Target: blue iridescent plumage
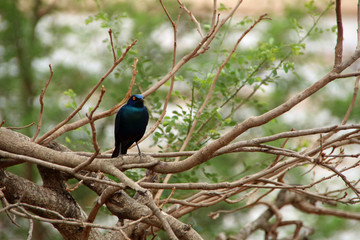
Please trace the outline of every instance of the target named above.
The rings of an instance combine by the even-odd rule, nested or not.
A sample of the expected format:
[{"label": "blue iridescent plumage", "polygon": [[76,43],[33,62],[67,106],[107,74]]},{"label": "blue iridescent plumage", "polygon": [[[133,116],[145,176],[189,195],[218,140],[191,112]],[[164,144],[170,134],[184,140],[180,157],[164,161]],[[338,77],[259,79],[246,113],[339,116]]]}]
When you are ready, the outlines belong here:
[{"label": "blue iridescent plumage", "polygon": [[119,110],[116,116],[115,123],[115,132],[114,130],[115,138],[115,149],[113,152],[112,157],[116,157],[120,154],[126,154],[129,147],[135,142],[138,148],[139,154],[141,154],[140,149],[137,143],[142,137],[144,135],[149,118],[149,115],[147,109],[144,105],[144,98],[141,94],[136,94],[131,96],[127,103]]}]

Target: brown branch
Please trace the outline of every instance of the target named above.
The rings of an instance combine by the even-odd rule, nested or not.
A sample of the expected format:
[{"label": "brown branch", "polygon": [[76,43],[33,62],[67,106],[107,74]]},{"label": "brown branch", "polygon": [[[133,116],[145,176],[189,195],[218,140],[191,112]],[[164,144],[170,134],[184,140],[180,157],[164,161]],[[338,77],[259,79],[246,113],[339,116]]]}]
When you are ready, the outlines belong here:
[{"label": "brown branch", "polygon": [[[99,197],[91,211],[86,221],[88,223],[93,223],[98,212],[103,204],[117,191],[119,191],[119,188],[113,187],[107,187],[102,193]],[[86,226],[83,233],[83,240],[87,240],[89,237],[91,226]]]},{"label": "brown branch", "polygon": [[[106,205],[111,212],[120,219],[131,219],[131,222],[128,222],[123,226],[124,232],[133,237],[134,240],[137,236],[144,236],[144,232],[148,227],[148,225],[153,226],[160,228],[162,227],[160,220],[155,216],[153,216],[153,212],[151,210],[147,205],[148,199],[152,196],[145,193],[138,192],[136,200],[128,195],[123,191],[119,191],[114,194],[107,202],[106,200]],[[176,235],[179,239],[203,239],[191,227],[181,222],[170,215],[164,214],[164,218],[168,221],[174,231]],[[87,181],[83,182],[91,189],[100,195],[105,189],[103,185]],[[141,221],[147,224],[139,223]],[[132,231],[136,228],[136,232]]]},{"label": "brown branch", "polygon": [[2,192],[6,189],[5,185],[4,187],[0,188],[0,200],[2,204],[3,208],[1,210],[0,208],[0,213],[4,211],[5,211],[8,217],[13,224],[18,227],[22,227],[20,225],[15,222],[15,217],[11,216],[9,211],[11,208],[10,204],[9,203],[5,197],[4,193]]},{"label": "brown branch", "polygon": [[175,23],[172,19],[168,11],[164,5],[162,0],[159,0],[160,3],[165,13],[172,25],[175,30]]},{"label": "brown branch", "polygon": [[[143,136],[139,142],[141,142],[153,133],[157,128],[160,124],[164,117],[167,111],[168,102],[169,102],[172,93],[175,80],[174,74],[171,78],[170,86],[168,92],[167,96],[166,96],[162,112],[160,116],[156,122],[149,131],[148,130],[144,136]],[[177,49],[177,28],[180,18],[182,11],[180,11],[178,15],[177,22],[174,22],[168,12],[164,5],[162,0],[160,0],[161,5],[168,18],[172,25],[173,29],[173,35],[174,39],[173,50],[172,67],[174,68],[176,63]]]},{"label": "brown branch", "polygon": [[[104,184],[113,186],[118,187],[122,189],[126,187],[123,184],[104,180],[90,177],[87,177],[77,173],[73,174],[73,169],[71,166],[69,167],[64,166],[45,161],[40,160],[32,157],[16,154],[11,153],[0,150],[0,156],[5,158],[9,158],[32,163],[52,169],[53,169],[71,174],[76,178],[78,179],[92,181],[98,182]],[[92,169],[93,171],[97,171],[96,169]],[[96,168],[100,170],[102,169],[100,168]]]},{"label": "brown branch", "polygon": [[348,212],[340,210],[334,209],[323,208],[315,206],[312,204],[306,201],[296,201],[296,202],[292,204],[298,209],[304,212],[319,215],[326,215],[340,217],[349,219],[360,220],[360,214],[359,214],[355,212]]},{"label": "brown branch", "polygon": [[[80,227],[84,227],[90,226],[93,228],[99,228],[107,230],[111,230],[120,231],[123,229],[119,227],[111,227],[103,225],[84,222],[84,221],[72,218],[66,218],[57,212],[47,209],[23,203],[16,203],[14,204],[9,204],[6,208],[5,210],[11,210],[11,213],[25,218],[32,219],[39,221],[46,222],[54,224],[65,224],[72,225]],[[55,219],[42,217],[34,214],[32,214],[25,210],[23,207],[25,207],[39,210],[53,214],[59,217],[61,219]],[[21,206],[21,212],[12,210],[14,208],[18,208],[18,210]]]},{"label": "brown branch", "polygon": [[[156,205],[152,199],[146,203],[146,204],[152,211],[154,214],[160,221],[164,229],[168,235],[169,239],[173,240],[177,240],[178,239],[175,234],[168,221],[166,217],[165,216],[166,213],[162,212]],[[150,196],[149,194],[148,196]]]},{"label": "brown branch", "polygon": [[163,201],[159,207],[161,210],[165,204],[168,203],[168,202],[171,198],[175,192],[175,189],[177,188],[173,187],[171,193],[170,194],[165,201]]},{"label": "brown branch", "polygon": [[337,41],[335,49],[335,56],[334,67],[338,66],[342,61],[343,49],[343,27],[342,23],[341,4],[341,0],[336,0],[336,5],[335,9],[336,13],[337,29]]},{"label": "brown branch", "polygon": [[117,58],[116,53],[114,47],[112,35],[112,29],[110,28],[108,32],[109,34],[110,42],[113,55],[114,60],[114,64],[117,60]]},{"label": "brown branch", "polygon": [[[22,129],[27,128],[35,124],[35,122],[33,122],[29,124],[24,126],[18,127],[6,127],[6,129],[18,130]],[[5,120],[2,121],[5,123]]]},{"label": "brown branch", "polygon": [[[232,239],[240,240],[244,240],[248,238],[252,233],[259,229],[267,229],[269,225],[269,221],[273,216],[277,212],[272,210],[275,210],[270,208],[265,211],[256,219],[252,222],[249,223],[239,231],[236,235],[232,236]],[[282,190],[278,195],[273,205],[276,209],[280,209],[284,206],[293,202],[297,195],[288,191]]]},{"label": "brown branch", "polygon": [[198,31],[202,39],[203,37],[204,39],[204,35],[202,31],[201,26],[199,22],[190,10],[187,9],[184,3],[183,3],[179,0],[176,1],[179,3],[181,9],[182,9],[190,16],[191,20],[195,23],[197,27],[197,31]]},{"label": "brown branch", "polygon": [[39,101],[40,101],[40,111],[39,118],[36,131],[32,139],[32,141],[35,141],[40,131],[42,123],[43,111],[44,106],[43,99],[47,88],[50,83],[51,80],[53,76],[53,71],[51,65],[52,64],[49,64],[50,74],[50,76],[41,93]]},{"label": "brown branch", "polygon": [[357,47],[355,48],[359,49],[360,47],[360,3],[358,0],[357,9],[357,24],[358,28],[357,29]]},{"label": "brown branch", "polygon": [[79,171],[90,164],[96,158],[100,151],[100,149],[97,142],[97,136],[96,129],[94,124],[93,115],[99,106],[106,91],[104,85],[102,85],[100,96],[98,101],[96,105],[92,111],[90,112],[89,116],[87,116],[90,122],[90,124],[92,132],[92,141],[94,148],[95,151],[91,157],[86,161],[74,168],[74,173],[78,172]]},{"label": "brown branch", "polygon": [[169,223],[166,218],[164,213],[160,211],[160,210],[156,205],[152,198],[152,196],[151,192],[141,187],[136,183],[128,177],[121,171],[115,167],[111,165],[105,165],[103,167],[105,171],[113,175],[114,176],[127,186],[131,188],[136,191],[139,195],[144,200],[144,204],[151,209],[154,214],[159,220],[161,223],[163,228],[168,235],[170,239],[174,240],[177,239],[177,238]]},{"label": "brown branch", "polygon": [[29,219],[29,223],[30,227],[29,227],[27,240],[31,240],[32,239],[33,231],[34,223],[33,225],[33,220],[31,219]]},{"label": "brown branch", "polygon": [[351,188],[358,198],[360,198],[360,191],[348,181],[345,175],[344,175],[339,171],[333,167],[323,163],[319,162],[318,164],[323,167],[328,169],[337,174],[337,176],[339,176],[349,188]]},{"label": "brown branch", "polygon": [[[276,157],[273,162],[270,166],[271,167],[275,165],[280,159],[281,155],[280,155],[276,156]],[[283,142],[282,141],[281,148],[285,148],[285,146],[287,143],[289,139],[290,138],[286,138]]]},{"label": "brown branch", "polygon": [[217,0],[213,0],[213,12],[211,24],[211,28],[214,28],[216,23],[217,9]]},{"label": "brown branch", "polygon": [[[292,238],[293,240],[297,240],[300,239],[300,231],[303,225],[304,224],[300,221],[281,221],[278,226],[282,226],[295,225],[295,230]],[[309,235],[311,235],[310,233]]]},{"label": "brown branch", "polygon": [[358,72],[345,73],[336,75],[336,78],[345,78],[354,77],[358,77],[360,74],[359,70]]},{"label": "brown branch", "polygon": [[[153,189],[167,189],[190,190],[210,190],[227,189],[231,189],[242,186],[244,187],[251,188],[275,189],[304,189],[312,187],[314,185],[298,185],[294,186],[294,185],[281,184],[276,182],[277,185],[265,185],[251,184],[247,184],[242,181],[238,181],[231,182],[226,182],[216,183],[212,184],[203,182],[204,183],[165,183],[158,183],[142,182],[138,184],[144,188]],[[258,182],[262,180],[253,180]],[[274,184],[276,183],[271,183]]]},{"label": "brown branch", "polygon": [[[135,57],[134,60],[134,62],[132,66],[132,77],[129,85],[128,90],[123,100],[118,104],[113,107],[109,110],[102,113],[106,113],[109,112],[111,115],[117,112],[122,105],[129,99],[131,95],[132,89],[135,83],[136,76],[138,72],[137,68],[138,58]],[[92,118],[97,120],[103,117],[96,117],[96,116]]]},{"label": "brown branch", "polygon": [[208,34],[207,34],[195,48],[189,53],[182,58],[162,79],[143,93],[144,98],[145,97],[153,93],[154,92],[169,80],[182,66],[190,60],[197,54],[199,50],[207,41],[213,33],[212,32]]},{"label": "brown branch", "polygon": [[[360,124],[350,124],[348,125],[334,125],[325,127],[292,131],[284,132],[268,136],[246,140],[235,142],[237,143],[230,144],[216,151],[212,156],[212,157],[228,153],[236,152],[235,150],[242,147],[251,146],[258,146],[259,144],[274,141],[279,139],[288,138],[292,138],[306,136],[323,133],[334,132],[338,132],[343,130],[360,129]],[[145,154],[155,158],[169,158],[183,156],[191,156],[197,152],[195,151],[181,151],[177,152],[149,153]],[[77,153],[80,155],[87,156],[91,156],[91,154],[83,152],[85,153]],[[127,155],[133,156],[137,156],[137,153],[130,153]],[[101,157],[105,157],[107,156],[103,156]]]},{"label": "brown branch", "polygon": [[[210,37],[208,41],[206,42],[202,48],[202,50],[197,54],[201,54],[208,50],[210,44],[217,34],[224,24],[234,15],[236,11],[239,7],[243,1],[244,0],[238,0],[236,4],[227,16],[219,22],[219,20],[220,14],[217,14],[217,17],[215,17],[216,11],[214,8],[213,13],[212,21],[216,23],[214,25],[212,22],[212,26],[209,31],[209,32],[213,32]],[[215,21],[213,20],[216,19]]]},{"label": "brown branch", "polygon": [[[348,201],[343,201],[340,199],[335,199],[322,195],[316,195],[310,192],[303,191],[301,188],[302,187],[306,188],[311,187],[311,184],[306,186],[302,186],[299,188],[293,188],[292,190],[303,194],[317,200],[324,201],[330,203],[339,202],[348,203],[352,203],[351,199]],[[172,203],[178,203],[184,205],[192,206],[196,208],[187,208],[188,210],[176,213],[177,215],[175,216],[179,217],[192,211],[199,207],[204,207],[208,205],[209,205],[209,204],[189,202],[185,201],[181,201],[177,200],[175,201],[171,199],[169,202]],[[252,187],[259,188],[262,186],[247,184],[245,183],[249,183],[253,181],[258,181],[255,179],[259,179],[260,175],[256,174],[255,175],[249,176],[241,180],[240,181],[244,184],[240,186],[247,187]],[[266,173],[267,169],[261,172],[264,174],[262,176],[267,178],[268,180],[270,176],[276,176],[276,172],[280,171],[275,168],[274,168],[269,171],[269,175]],[[233,190],[229,190],[227,191],[232,191],[229,195],[227,192],[227,197],[229,197],[240,192],[246,190],[243,188],[242,190],[233,192]],[[292,164],[297,162],[296,161],[292,163],[290,162],[289,161],[286,168],[283,164],[283,167],[284,171],[289,171],[287,170],[291,168],[295,166],[294,165],[292,166],[288,165],[288,164]],[[213,201],[210,205],[212,205],[218,202],[223,200],[225,196],[222,197],[217,200],[219,201]],[[201,192],[198,194],[206,194],[203,196],[213,196],[213,193],[212,195],[208,195],[206,191],[202,193]],[[225,202],[229,200],[225,198]],[[283,184],[281,183],[276,183],[281,185]]]},{"label": "brown branch", "polygon": [[346,124],[355,104],[359,88],[360,76],[358,76],[355,81],[353,93],[353,96],[351,102],[349,106],[342,122],[342,125],[344,125]]},{"label": "brown branch", "polygon": [[[30,181],[9,172],[0,172],[0,186],[6,186],[6,188],[3,192],[8,202],[14,204],[24,203],[36,206],[40,206],[46,210],[41,210],[38,208],[26,208],[30,211],[37,215],[30,215],[24,207],[17,208],[22,212],[19,212],[23,217],[30,218],[42,221],[47,221],[48,219],[58,221],[57,223],[63,223],[64,220],[60,218],[59,219],[59,214],[66,217],[68,219],[70,218],[80,222],[84,220],[83,212],[81,208],[66,191],[60,193],[56,190],[49,188],[40,186]],[[57,224],[51,221],[60,233],[61,233],[64,238],[77,240],[82,231],[77,226],[64,224],[65,225]],[[99,232],[92,230],[91,233],[92,237],[99,236]],[[60,213],[54,215],[54,211]],[[16,212],[12,211],[10,212],[14,213]]]}]

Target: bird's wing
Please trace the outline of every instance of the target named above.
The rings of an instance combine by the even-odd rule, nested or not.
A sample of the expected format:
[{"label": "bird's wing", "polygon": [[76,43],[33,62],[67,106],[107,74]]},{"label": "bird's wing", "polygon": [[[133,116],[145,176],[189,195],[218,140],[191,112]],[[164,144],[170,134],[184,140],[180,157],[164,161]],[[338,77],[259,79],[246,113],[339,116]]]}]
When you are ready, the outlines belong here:
[{"label": "bird's wing", "polygon": [[120,109],[117,114],[115,120],[114,136],[115,138],[115,146],[118,147],[120,143],[120,129],[122,124],[121,123],[121,109]]}]

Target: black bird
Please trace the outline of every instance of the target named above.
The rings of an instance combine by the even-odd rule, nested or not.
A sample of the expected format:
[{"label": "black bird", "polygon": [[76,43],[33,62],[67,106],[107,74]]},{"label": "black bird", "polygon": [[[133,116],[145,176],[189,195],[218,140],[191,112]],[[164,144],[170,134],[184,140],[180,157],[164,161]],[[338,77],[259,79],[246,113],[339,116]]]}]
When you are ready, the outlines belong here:
[{"label": "black bird", "polygon": [[144,105],[144,98],[141,94],[136,94],[131,96],[127,103],[119,110],[116,116],[115,123],[115,129],[114,133],[115,139],[115,150],[113,151],[112,158],[119,156],[119,154],[126,154],[129,147],[135,142],[137,146],[140,157],[141,153],[138,142],[142,137],[144,135],[149,118],[148,110]]}]

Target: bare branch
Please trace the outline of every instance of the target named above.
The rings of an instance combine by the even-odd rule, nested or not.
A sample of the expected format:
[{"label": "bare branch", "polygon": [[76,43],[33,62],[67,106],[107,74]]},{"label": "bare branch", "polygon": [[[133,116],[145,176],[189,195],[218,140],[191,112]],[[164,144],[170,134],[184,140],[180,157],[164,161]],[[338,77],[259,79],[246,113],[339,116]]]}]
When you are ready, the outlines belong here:
[{"label": "bare branch", "polygon": [[97,136],[96,129],[94,124],[93,115],[99,106],[106,91],[104,86],[102,86],[100,96],[98,101],[96,105],[92,111],[90,112],[89,116],[87,116],[90,122],[90,124],[92,132],[92,140],[95,152],[93,154],[89,159],[81,164],[74,168],[74,173],[78,172],[79,171],[90,164],[96,158],[100,151],[100,149],[97,142]]},{"label": "bare branch", "polygon": [[[119,188],[113,187],[107,187],[99,197],[91,211],[86,221],[86,222],[91,223],[93,223],[98,212],[103,204],[117,191],[119,191]],[[83,240],[87,240],[89,237],[91,226],[86,226],[83,233]]]},{"label": "bare branch", "polygon": [[118,60],[117,59],[116,53],[114,47],[112,35],[112,29],[110,28],[108,32],[109,33],[110,43],[113,55],[114,63]]},{"label": "bare branch", "polygon": [[351,113],[355,104],[359,88],[360,76],[358,76],[355,80],[353,95],[351,102],[346,113],[342,122],[343,126],[344,125],[346,124]]},{"label": "bare branch", "polygon": [[[166,115],[168,103],[170,99],[172,93],[175,80],[174,74],[171,78],[170,86],[164,103],[163,110],[160,116],[156,122],[150,130],[146,132],[146,133],[139,142],[141,142],[149,136],[155,131],[162,121],[165,115]],[[173,45],[173,52],[172,67],[174,68],[176,63],[177,51],[177,30],[178,22],[179,22],[182,11],[179,12],[178,17],[176,22],[173,21],[167,10],[164,5],[162,0],[160,0],[161,5],[168,18],[172,25],[173,29],[173,36],[174,40]]]},{"label": "bare branch", "polygon": [[49,64],[50,74],[50,76],[44,88],[41,93],[40,98],[40,109],[39,120],[37,125],[37,129],[32,139],[32,141],[35,141],[40,131],[42,122],[43,110],[44,105],[43,100],[46,90],[48,86],[49,85],[53,75],[53,71],[51,65],[52,64]]},{"label": "bare branch", "polygon": [[[33,122],[29,124],[24,126],[18,127],[6,127],[7,129],[18,130],[22,129],[27,128],[35,124],[35,122]],[[5,121],[4,119],[2,124],[6,122]]]},{"label": "bare branch", "polygon": [[358,28],[357,29],[357,47],[355,48],[359,49],[360,47],[360,3],[358,0],[357,9],[357,24]]},{"label": "bare branch", "polygon": [[192,13],[191,11],[187,9],[184,3],[183,3],[179,0],[177,0],[177,1],[182,9],[190,16],[191,20],[195,23],[197,27],[197,31],[198,31],[202,39],[203,37],[204,39],[204,35],[202,31],[201,26],[197,19],[196,18]]},{"label": "bare branch", "polygon": [[342,61],[343,47],[343,28],[342,23],[341,4],[341,0],[336,0],[336,5],[335,9],[336,11],[337,29],[337,41],[335,49],[335,60],[334,67],[338,66]]}]

